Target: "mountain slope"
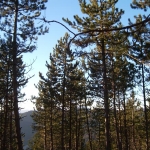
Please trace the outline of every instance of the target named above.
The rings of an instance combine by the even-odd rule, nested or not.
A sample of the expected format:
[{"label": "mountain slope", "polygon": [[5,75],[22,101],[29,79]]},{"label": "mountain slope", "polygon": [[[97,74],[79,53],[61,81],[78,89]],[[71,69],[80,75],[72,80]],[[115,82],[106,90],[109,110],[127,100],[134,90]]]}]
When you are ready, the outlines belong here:
[{"label": "mountain slope", "polygon": [[25,133],[25,136],[23,138],[23,142],[24,146],[28,145],[29,140],[33,137],[34,133],[32,130],[32,125],[33,121],[31,116],[33,112],[34,111],[29,111],[27,112],[19,114],[24,118],[22,118],[20,123],[21,125],[21,130],[24,135]]}]

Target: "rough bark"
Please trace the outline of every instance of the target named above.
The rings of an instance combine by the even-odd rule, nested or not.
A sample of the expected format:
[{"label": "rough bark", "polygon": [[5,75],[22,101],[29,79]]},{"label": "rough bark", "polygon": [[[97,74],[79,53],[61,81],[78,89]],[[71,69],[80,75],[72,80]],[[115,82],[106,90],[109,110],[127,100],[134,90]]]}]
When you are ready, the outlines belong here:
[{"label": "rough bark", "polygon": [[149,142],[148,131],[148,123],[147,112],[146,101],[145,88],[145,84],[144,71],[144,66],[142,63],[142,82],[143,86],[142,84],[143,88],[143,92],[144,104],[144,108],[145,122],[145,130],[146,138],[146,142],[147,150],[149,149],[149,144],[148,140]]},{"label": "rough bark", "polygon": [[21,134],[20,121],[19,111],[18,102],[18,95],[17,88],[18,90],[17,75],[17,41],[16,43],[17,35],[17,26],[18,10],[18,2],[19,4],[18,0],[16,0],[15,3],[15,8],[14,13],[15,11],[14,24],[13,40],[13,98],[14,102],[13,100],[14,110],[15,119],[16,135],[17,139],[15,140],[17,140],[18,150],[23,150],[23,146]]},{"label": "rough bark", "polygon": [[106,60],[105,56],[105,52],[104,39],[101,40],[102,45],[101,47],[102,51],[102,55],[103,69],[103,77],[104,85],[103,83],[104,89],[104,98],[105,114],[105,130],[106,144],[105,146],[107,150],[111,150],[110,134],[110,121],[109,106],[108,91],[107,81],[107,77],[106,73],[107,73],[106,63],[105,58]]}]

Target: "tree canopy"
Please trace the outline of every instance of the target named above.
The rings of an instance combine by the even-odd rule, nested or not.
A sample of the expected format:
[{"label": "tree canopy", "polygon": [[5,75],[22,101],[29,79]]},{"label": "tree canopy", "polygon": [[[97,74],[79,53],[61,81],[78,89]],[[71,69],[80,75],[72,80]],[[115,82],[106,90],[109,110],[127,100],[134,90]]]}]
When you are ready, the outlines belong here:
[{"label": "tree canopy", "polygon": [[[150,128],[149,123],[150,119],[149,92],[149,67],[150,45],[150,15],[140,15],[134,16],[135,20],[129,19],[127,27],[122,24],[121,18],[125,11],[116,7],[118,0],[92,0],[88,1],[84,0],[79,0],[80,9],[84,16],[74,15],[74,21],[62,17],[64,23],[55,20],[49,21],[45,18],[41,18],[41,12],[46,9],[46,4],[47,0],[2,0],[0,4],[2,8],[0,15],[0,28],[1,32],[0,47],[0,84],[1,88],[0,93],[0,149],[14,149],[23,150],[23,145],[22,141],[23,133],[21,133],[19,108],[19,102],[23,99],[24,95],[21,90],[30,80],[26,76],[26,65],[22,58],[25,53],[30,53],[35,50],[38,36],[43,35],[49,31],[48,24],[54,22],[59,24],[66,28],[69,33],[65,33],[58,41],[50,54],[49,59],[46,63],[47,73],[43,74],[41,69],[39,75],[39,81],[35,86],[38,91],[38,95],[31,98],[36,108],[32,115],[34,122],[32,127],[36,132],[34,136],[29,143],[29,149],[44,150],[68,150],[90,150],[105,149],[110,150],[135,149],[148,150],[150,146]],[[150,6],[149,0],[145,0],[137,1],[135,0],[130,4],[132,9],[140,9],[147,12]]]}]

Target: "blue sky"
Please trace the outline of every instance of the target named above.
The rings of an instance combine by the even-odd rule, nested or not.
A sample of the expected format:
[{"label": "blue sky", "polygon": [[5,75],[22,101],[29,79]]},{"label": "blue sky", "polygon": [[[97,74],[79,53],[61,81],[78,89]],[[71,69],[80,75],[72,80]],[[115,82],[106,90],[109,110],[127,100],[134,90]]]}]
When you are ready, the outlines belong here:
[{"label": "blue sky", "polygon": [[[21,111],[25,111],[33,109],[33,105],[30,101],[29,98],[30,100],[31,95],[37,95],[38,93],[37,89],[34,86],[34,84],[37,84],[39,80],[39,72],[42,72],[44,76],[47,72],[47,68],[45,66],[45,62],[48,61],[49,63],[49,56],[55,46],[60,38],[64,36],[64,35],[67,31],[65,28],[60,25],[55,23],[50,23],[52,24],[48,25],[49,29],[49,33],[45,34],[46,35],[39,36],[37,43],[37,50],[36,50],[32,53],[24,54],[24,60],[27,65],[31,64],[35,59],[35,62],[33,63],[31,71],[27,74],[27,77],[34,75],[34,77],[30,79],[28,84],[26,86],[22,91],[26,94],[27,101],[19,105],[23,108],[25,109]],[[80,9],[78,0],[62,0],[58,1],[54,0],[48,0],[50,1],[46,4],[47,8],[46,10],[42,12],[42,16],[46,17],[47,20],[56,20],[63,23],[62,18],[62,17],[67,18],[68,18],[73,21],[73,15],[79,14],[77,15],[82,16]],[[124,26],[129,24],[128,23],[128,18],[132,18],[130,19],[133,20],[133,16],[136,15],[141,14],[139,13],[144,14],[145,12],[141,10],[134,10],[130,8],[130,4],[133,0],[126,0],[128,1],[120,0],[119,1],[117,5],[118,8],[121,9],[125,10],[125,14],[123,16],[121,20]],[[145,13],[148,14],[148,12]]]}]

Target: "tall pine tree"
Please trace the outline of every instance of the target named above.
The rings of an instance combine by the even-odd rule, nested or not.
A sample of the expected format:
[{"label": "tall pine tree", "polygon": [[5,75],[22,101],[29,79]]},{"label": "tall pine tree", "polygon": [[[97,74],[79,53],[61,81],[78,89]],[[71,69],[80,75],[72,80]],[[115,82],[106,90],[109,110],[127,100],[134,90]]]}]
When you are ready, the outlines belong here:
[{"label": "tall pine tree", "polygon": [[21,85],[20,81],[18,79],[17,75],[20,73],[18,69],[19,62],[18,59],[21,55],[22,53],[34,51],[36,47],[35,42],[37,38],[37,35],[40,34],[47,32],[47,28],[43,30],[43,26],[41,25],[40,24],[37,28],[35,25],[35,19],[40,16],[41,12],[41,11],[45,9],[45,2],[47,1],[38,0],[34,1],[30,0],[31,1],[23,0],[12,0],[8,1],[6,0],[2,0],[0,3],[0,7],[4,9],[1,10],[1,20],[0,29],[4,35],[5,37],[10,36],[11,36],[12,47],[11,51],[12,59],[12,71],[13,75],[12,76],[13,96],[13,107],[15,118],[16,138],[17,145],[19,150],[22,150],[23,148],[21,136],[20,119],[19,115],[18,100],[19,95],[18,94],[19,85]]}]

